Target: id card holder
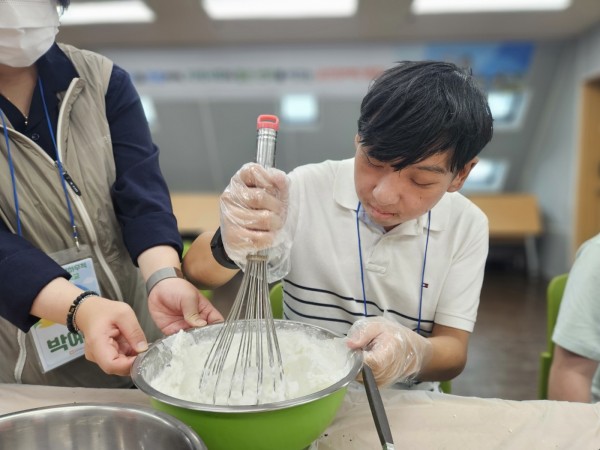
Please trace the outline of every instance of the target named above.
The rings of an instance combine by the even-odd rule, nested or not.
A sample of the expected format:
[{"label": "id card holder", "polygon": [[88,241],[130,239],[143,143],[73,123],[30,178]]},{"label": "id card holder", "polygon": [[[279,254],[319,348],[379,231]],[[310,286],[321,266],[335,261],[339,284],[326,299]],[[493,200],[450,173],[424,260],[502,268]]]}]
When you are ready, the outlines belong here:
[{"label": "id card holder", "polygon": [[[69,332],[66,326],[43,319],[40,319],[30,330],[36,349],[43,373],[47,372],[79,357],[84,354],[84,338],[82,334]],[[90,251],[88,246],[81,246],[80,250],[72,249],[66,250],[50,256],[66,270],[71,274],[71,282],[83,290],[91,290],[101,294]],[[73,262],[64,263],[65,259]],[[75,259],[78,255],[82,259]]]}]

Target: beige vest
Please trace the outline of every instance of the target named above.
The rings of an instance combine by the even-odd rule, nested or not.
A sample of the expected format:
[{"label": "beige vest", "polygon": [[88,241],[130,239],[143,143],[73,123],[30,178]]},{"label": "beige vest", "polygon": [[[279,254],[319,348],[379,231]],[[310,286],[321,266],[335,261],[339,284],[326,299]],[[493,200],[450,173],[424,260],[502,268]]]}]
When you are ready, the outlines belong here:
[{"label": "beige vest", "polygon": [[[63,166],[82,192],[80,198],[67,186],[81,243],[91,247],[96,274],[104,297],[129,303],[135,311],[150,341],[161,336],[151,319],[147,309],[147,300],[142,278],[126,250],[110,196],[110,188],[115,180],[115,167],[110,133],[105,111],[105,96],[113,65],[111,61],[102,56],[65,45],[60,46],[72,61],[80,77],[73,80],[61,100],[56,139]],[[53,162],[42,149],[25,136],[13,130],[9,124],[8,129],[17,188],[23,237],[48,255],[74,247],[71,227],[61,179]],[[0,318],[0,352],[2,356],[0,367],[0,382],[19,382],[31,384],[102,387],[125,387],[131,384],[129,378],[105,375],[94,363],[89,362],[83,357],[43,374],[31,336],[26,336],[8,321]],[[7,150],[4,139],[0,139],[0,166],[5,173],[0,178],[0,216],[15,233],[17,226],[12,193],[13,189],[8,170]]]}]

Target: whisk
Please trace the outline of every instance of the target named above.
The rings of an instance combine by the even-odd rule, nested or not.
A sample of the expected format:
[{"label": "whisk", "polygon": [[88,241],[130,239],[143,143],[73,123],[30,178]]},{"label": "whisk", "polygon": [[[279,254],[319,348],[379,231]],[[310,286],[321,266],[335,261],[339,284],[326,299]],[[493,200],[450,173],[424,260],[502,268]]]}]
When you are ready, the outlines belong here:
[{"label": "whisk", "polygon": [[[213,389],[213,404],[241,404],[246,405],[262,403],[268,403],[282,399],[284,389],[282,360],[271,308],[267,275],[268,250],[263,250],[256,253],[248,255],[242,281],[231,310],[222,326],[208,355],[200,380],[200,389]],[[273,167],[279,119],[271,115],[260,115],[257,121],[257,151],[256,162],[267,168]]]}]

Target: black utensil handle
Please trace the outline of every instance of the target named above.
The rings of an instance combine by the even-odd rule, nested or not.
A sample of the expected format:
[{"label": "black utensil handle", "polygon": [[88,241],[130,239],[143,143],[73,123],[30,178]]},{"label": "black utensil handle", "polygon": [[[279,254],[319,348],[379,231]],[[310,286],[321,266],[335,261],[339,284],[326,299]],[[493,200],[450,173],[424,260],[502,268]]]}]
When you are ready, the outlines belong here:
[{"label": "black utensil handle", "polygon": [[372,371],[371,368],[364,364],[362,370],[363,379],[370,408],[382,447],[385,450],[390,450],[394,449],[392,434],[384,407],[383,402]]}]

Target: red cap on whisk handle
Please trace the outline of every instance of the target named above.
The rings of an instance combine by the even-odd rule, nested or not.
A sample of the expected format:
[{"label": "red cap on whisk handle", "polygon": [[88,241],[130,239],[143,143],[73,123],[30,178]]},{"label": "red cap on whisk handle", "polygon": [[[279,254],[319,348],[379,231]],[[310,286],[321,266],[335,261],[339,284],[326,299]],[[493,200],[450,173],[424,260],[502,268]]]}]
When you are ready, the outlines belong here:
[{"label": "red cap on whisk handle", "polygon": [[267,168],[273,167],[275,158],[277,136],[279,125],[279,120],[277,116],[273,115],[260,115],[257,120],[257,149],[256,162]]},{"label": "red cap on whisk handle", "polygon": [[275,130],[278,131],[279,127],[279,119],[277,116],[273,115],[260,115],[257,120],[257,129],[266,128],[270,128]]}]

